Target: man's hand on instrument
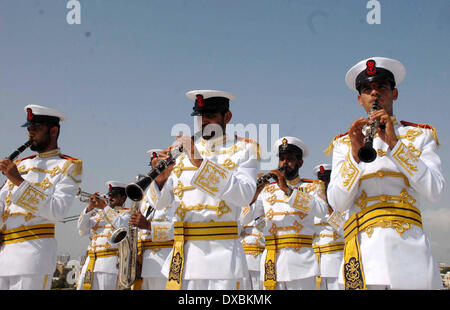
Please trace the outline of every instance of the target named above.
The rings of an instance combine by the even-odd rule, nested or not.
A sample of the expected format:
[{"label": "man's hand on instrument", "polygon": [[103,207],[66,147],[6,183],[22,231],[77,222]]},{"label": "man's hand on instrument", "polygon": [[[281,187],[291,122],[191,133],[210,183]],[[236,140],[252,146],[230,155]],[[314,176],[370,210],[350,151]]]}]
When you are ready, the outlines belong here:
[{"label": "man's hand on instrument", "polygon": [[[162,188],[170,175],[174,165],[174,163],[170,165],[157,177],[156,176],[155,182],[159,188],[159,189],[163,189]],[[167,160],[170,156],[170,151],[169,149],[165,149],[160,152],[159,152],[157,157],[152,159],[152,166],[154,169],[159,162],[159,161],[163,160]]]},{"label": "man's hand on instrument", "polygon": [[100,193],[96,192],[91,196],[89,197],[90,201],[87,207],[87,210],[88,212],[95,208],[103,209],[106,207],[106,203],[103,199],[99,198],[99,194]]},{"label": "man's hand on instrument", "polygon": [[151,222],[145,218],[143,214],[139,211],[141,210],[137,210],[137,211],[131,214],[129,221],[129,225],[131,225],[140,228],[140,229],[151,230]]},{"label": "man's hand on instrument", "polygon": [[177,140],[183,147],[183,149],[188,156],[192,164],[193,165],[198,168],[199,167],[200,167],[203,161],[203,159],[198,151],[192,138],[187,136],[179,136],[178,135]]},{"label": "man's hand on instrument", "polygon": [[[254,195],[250,203],[250,205],[254,203],[258,197],[261,192],[264,188],[267,183],[269,183],[268,179],[267,181],[265,181],[257,187]],[[264,176],[266,174],[262,173],[258,173],[257,175],[257,179],[258,179]]]},{"label": "man's hand on instrument", "polygon": [[350,138],[352,150],[352,155],[354,159],[358,164],[360,161],[358,154],[359,149],[364,146],[364,136],[362,132],[364,125],[368,124],[369,120],[364,118],[360,118],[356,120],[351,124],[351,125],[348,132]]},{"label": "man's hand on instrument", "polygon": [[3,174],[16,186],[20,186],[24,180],[20,174],[16,166],[10,159],[6,158],[0,161],[0,169]]},{"label": "man's hand on instrument", "polygon": [[[390,149],[394,148],[398,141],[395,131],[393,122],[391,118],[385,110],[381,109],[382,110],[377,110],[370,114],[369,119],[373,122],[376,118],[379,122],[379,124],[377,132],[379,136],[384,142],[388,144]],[[381,128],[384,127],[384,129]]]},{"label": "man's hand on instrument", "polygon": [[287,185],[284,173],[278,169],[275,169],[269,172],[277,182],[278,185],[281,190],[286,194],[288,194],[289,190],[289,186]]}]

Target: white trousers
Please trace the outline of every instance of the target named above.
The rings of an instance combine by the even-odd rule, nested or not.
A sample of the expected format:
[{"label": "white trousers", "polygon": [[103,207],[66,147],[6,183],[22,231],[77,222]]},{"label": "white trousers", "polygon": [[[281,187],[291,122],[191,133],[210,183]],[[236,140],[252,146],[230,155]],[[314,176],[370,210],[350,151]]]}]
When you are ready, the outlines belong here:
[{"label": "white trousers", "polygon": [[18,276],[0,277],[0,290],[50,290],[52,282],[52,275],[20,275]]},{"label": "white trousers", "polygon": [[316,282],[315,277],[316,276],[312,277],[290,281],[277,281],[277,283],[275,287],[275,290],[315,290],[316,288]]},{"label": "white trousers", "polygon": [[262,290],[264,289],[260,279],[260,271],[257,271],[249,270],[249,274],[248,277],[244,278],[244,284],[243,282],[240,288],[240,289],[245,290]]},{"label": "white trousers", "polygon": [[[94,272],[93,274],[93,278],[91,288],[91,290],[116,290],[117,288],[117,274],[106,273],[100,272]],[[83,279],[80,278],[80,280],[77,286],[77,290],[82,290],[82,283]]]},{"label": "white trousers", "polygon": [[151,278],[143,278],[143,281],[141,290],[166,290],[167,279],[165,278],[153,278],[149,277]]},{"label": "white trousers", "polygon": [[182,280],[182,290],[236,290],[240,288],[242,284],[244,279],[228,279],[224,280]]},{"label": "white trousers", "polygon": [[320,290],[343,290],[344,288],[343,286],[338,283],[338,278],[336,277],[322,277],[321,280],[321,285]]}]

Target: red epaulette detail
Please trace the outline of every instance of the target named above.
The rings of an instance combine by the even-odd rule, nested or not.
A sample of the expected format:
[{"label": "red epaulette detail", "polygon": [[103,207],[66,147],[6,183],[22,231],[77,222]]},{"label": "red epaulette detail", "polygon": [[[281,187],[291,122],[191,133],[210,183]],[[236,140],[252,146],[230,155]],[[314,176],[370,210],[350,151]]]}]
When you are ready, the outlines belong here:
[{"label": "red epaulette detail", "polygon": [[74,161],[76,161],[81,160],[76,158],[75,158],[68,155],[62,154],[60,154],[60,157],[64,159],[70,159]]},{"label": "red epaulette detail", "polygon": [[335,141],[349,134],[348,133],[347,131],[346,133],[340,134],[335,136],[327,148],[327,149],[324,150],[324,152],[326,155],[330,155],[333,150]]},{"label": "red epaulette detail", "polygon": [[311,183],[315,182],[313,181],[315,180],[307,179],[301,179],[302,182]]},{"label": "red epaulette detail", "polygon": [[348,132],[345,132],[345,133],[335,136],[334,141],[344,136],[348,135]]},{"label": "red epaulette detail", "polygon": [[277,184],[277,182],[275,181],[273,182],[266,183],[269,184]]},{"label": "red epaulette detail", "polygon": [[38,155],[36,154],[20,159],[18,159],[14,162],[20,162],[27,159],[31,159],[36,157]]},{"label": "red epaulette detail", "polygon": [[437,135],[436,129],[431,125],[427,124],[418,124],[410,122],[404,121],[400,121],[400,123],[404,126],[411,126],[426,129],[428,129],[432,131],[432,135],[434,138],[436,142],[437,147],[438,146],[440,145],[439,142]]},{"label": "red epaulette detail", "polygon": [[426,124],[420,124],[404,121],[403,120],[399,122],[404,126],[411,126],[416,127],[429,129],[433,129],[434,128],[430,125]]}]

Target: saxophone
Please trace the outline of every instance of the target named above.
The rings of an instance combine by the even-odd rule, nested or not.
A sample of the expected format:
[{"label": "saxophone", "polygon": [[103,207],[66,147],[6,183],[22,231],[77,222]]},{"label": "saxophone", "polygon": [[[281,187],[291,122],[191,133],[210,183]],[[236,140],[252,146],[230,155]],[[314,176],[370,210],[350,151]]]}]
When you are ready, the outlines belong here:
[{"label": "saxophone", "polygon": [[[130,225],[128,228],[122,227],[115,230],[110,237],[110,244],[118,246],[119,264],[118,269],[118,278],[119,288],[124,289],[130,289],[134,282],[140,276],[141,266],[138,266],[137,254],[138,228]],[[129,212],[131,214],[139,210],[141,203],[140,201],[134,201]]]}]

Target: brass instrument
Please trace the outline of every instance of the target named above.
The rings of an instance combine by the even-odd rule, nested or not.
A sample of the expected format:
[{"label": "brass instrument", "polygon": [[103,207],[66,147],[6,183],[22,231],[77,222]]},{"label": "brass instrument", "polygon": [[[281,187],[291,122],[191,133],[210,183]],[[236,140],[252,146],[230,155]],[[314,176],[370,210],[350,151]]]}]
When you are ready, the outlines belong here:
[{"label": "brass instrument", "polygon": [[[118,279],[119,287],[123,289],[129,289],[140,274],[140,266],[137,260],[137,254],[138,228],[133,226],[126,227],[122,227],[115,230],[108,241],[113,245],[117,245],[118,247],[119,264],[118,269]],[[139,210],[141,203],[140,201],[134,201],[129,212],[131,214]]]},{"label": "brass instrument", "polygon": [[[364,142],[364,146],[360,148],[358,152],[358,156],[360,160],[367,163],[371,162],[375,160],[377,156],[377,152],[373,147],[373,140],[378,128],[385,129],[385,124],[380,124],[378,119],[375,119],[372,124],[363,126]],[[380,109],[377,99],[373,104],[371,109],[368,114],[370,115],[373,112]]]},{"label": "brass instrument", "polygon": [[12,161],[18,156],[26,149],[31,146],[32,142],[32,139],[30,139],[22,145],[16,150],[8,156],[8,159]]},{"label": "brass instrument", "polygon": [[90,202],[90,197],[93,196],[104,201],[107,204],[109,204],[109,198],[106,197],[106,195],[101,196],[96,194],[92,194],[87,192],[82,191],[82,190],[83,189],[79,188],[75,196],[78,197],[81,202],[88,203]]}]

